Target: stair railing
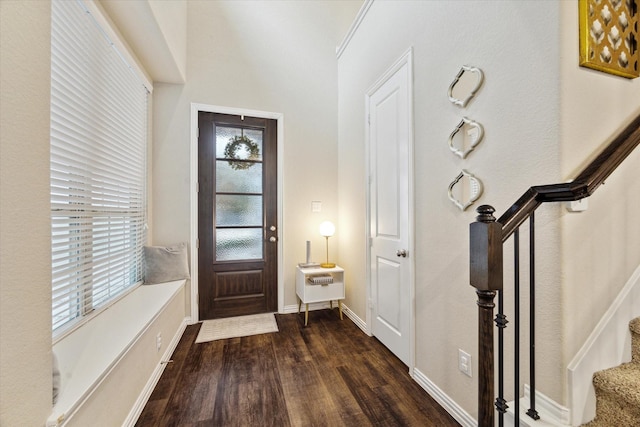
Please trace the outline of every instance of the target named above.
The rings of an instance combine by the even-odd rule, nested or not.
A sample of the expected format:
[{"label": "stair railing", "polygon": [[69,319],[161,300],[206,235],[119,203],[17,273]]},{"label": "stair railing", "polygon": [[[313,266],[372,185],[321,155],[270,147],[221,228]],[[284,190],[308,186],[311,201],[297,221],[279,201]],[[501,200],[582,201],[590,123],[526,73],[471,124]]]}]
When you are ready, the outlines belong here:
[{"label": "stair railing", "polygon": [[[478,310],[478,361],[479,369],[478,392],[478,425],[482,427],[494,427],[495,415],[497,410],[499,426],[504,426],[504,415],[508,408],[504,392],[504,330],[509,323],[504,312],[503,289],[503,245],[513,234],[514,238],[514,317],[515,339],[514,357],[515,361],[514,382],[515,386],[514,407],[515,426],[519,426],[520,346],[520,272],[519,227],[529,219],[529,268],[530,274],[529,305],[529,354],[530,400],[527,415],[534,419],[539,418],[535,405],[535,237],[535,210],[544,203],[574,201],[589,197],[640,143],[640,114],[628,126],[624,128],[606,148],[571,182],[531,187],[501,216],[496,220],[493,207],[485,205],[479,207],[476,222],[470,223],[470,284],[476,289]],[[498,397],[495,396],[494,321],[498,330]],[[494,320],[495,299],[498,295],[498,312]]]}]

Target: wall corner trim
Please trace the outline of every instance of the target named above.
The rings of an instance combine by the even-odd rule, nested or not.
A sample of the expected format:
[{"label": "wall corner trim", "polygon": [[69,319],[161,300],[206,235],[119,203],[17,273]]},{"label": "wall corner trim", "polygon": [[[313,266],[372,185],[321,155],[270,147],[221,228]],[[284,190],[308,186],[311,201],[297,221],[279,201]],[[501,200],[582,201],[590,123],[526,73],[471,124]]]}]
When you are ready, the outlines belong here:
[{"label": "wall corner trim", "polygon": [[340,44],[336,49],[336,54],[338,60],[349,44],[367,13],[374,0],[365,0],[343,40]]}]

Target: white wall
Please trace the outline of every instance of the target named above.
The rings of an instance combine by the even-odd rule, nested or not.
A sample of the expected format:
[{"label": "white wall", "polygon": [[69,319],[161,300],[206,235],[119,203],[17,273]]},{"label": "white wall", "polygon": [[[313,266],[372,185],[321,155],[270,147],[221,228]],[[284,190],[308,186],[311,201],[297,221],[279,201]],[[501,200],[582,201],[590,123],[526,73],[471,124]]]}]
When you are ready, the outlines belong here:
[{"label": "white wall", "polygon": [[[564,211],[561,219],[562,231],[563,291],[563,334],[566,338],[563,347],[563,367],[569,363],[640,263],[640,223],[637,219],[640,205],[640,149],[636,148],[630,156],[588,200],[588,211],[581,213],[569,213]],[[578,30],[577,7],[569,2],[561,2],[562,21],[561,40],[561,124],[562,128],[560,152],[562,179],[571,179],[606,145],[617,131],[632,118],[640,114],[640,78],[628,79],[584,68],[578,67]]]},{"label": "white wall", "polygon": [[16,1],[1,1],[0,9],[0,236],[0,424],[4,426],[42,426],[51,409],[52,401],[51,350],[51,279],[49,183],[50,40],[50,26],[51,8],[49,1],[28,2]]},{"label": "white wall", "polygon": [[[470,379],[457,370],[457,348],[477,355],[477,312],[475,291],[469,285],[468,224],[475,219],[474,208],[484,203],[492,204],[501,214],[531,185],[558,181],[560,177],[559,140],[559,5],[554,2],[521,1],[515,2],[436,1],[422,2],[393,2],[375,1],[339,62],[339,229],[350,231],[340,237],[340,260],[347,273],[347,305],[364,319],[366,312],[365,218],[366,210],[364,94],[377,78],[411,45],[414,49],[414,91],[416,198],[416,367],[469,413],[476,417],[476,378]],[[549,237],[548,243],[539,248],[538,262],[549,266],[539,273],[539,331],[544,338],[545,359],[540,361],[538,383],[544,394],[561,399],[560,336],[557,331],[561,313],[556,305],[560,298],[558,266],[551,262],[559,256],[558,225],[544,209],[537,220],[539,238]],[[447,88],[462,65],[478,66],[485,72],[485,84],[466,108],[462,109],[447,101]],[[484,140],[464,161],[453,155],[447,146],[447,138],[463,115],[482,123],[486,132]],[[474,207],[462,212],[447,199],[447,187],[463,167],[484,181],[485,193]],[[506,263],[511,264],[511,258],[505,254]]]},{"label": "white wall", "polygon": [[[190,189],[189,178],[190,104],[197,103],[280,113],[284,113],[284,230],[280,230],[280,238],[284,240],[285,305],[295,304],[294,275],[296,263],[305,260],[305,240],[312,240],[314,258],[319,259],[323,255],[324,242],[316,229],[323,219],[337,220],[337,64],[335,49],[345,32],[344,24],[334,21],[334,14],[344,13],[341,2],[190,1],[188,5],[187,80],[185,85],[156,84],[154,95],[154,148],[153,159],[154,213],[153,242],[159,244],[190,240]],[[315,200],[323,201],[322,213],[311,213],[311,203]]]}]

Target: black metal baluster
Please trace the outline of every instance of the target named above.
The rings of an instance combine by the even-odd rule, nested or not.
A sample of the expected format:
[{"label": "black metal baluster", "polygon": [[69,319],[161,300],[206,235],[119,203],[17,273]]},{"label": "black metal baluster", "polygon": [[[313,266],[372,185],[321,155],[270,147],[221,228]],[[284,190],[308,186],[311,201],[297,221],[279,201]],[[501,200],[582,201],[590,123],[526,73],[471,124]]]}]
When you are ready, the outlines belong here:
[{"label": "black metal baluster", "polygon": [[530,216],[529,248],[530,258],[530,332],[530,347],[529,351],[530,357],[530,407],[526,414],[535,420],[541,419],[535,407],[535,392],[536,394],[535,379],[536,378],[535,371],[536,364],[535,363],[535,221],[534,212],[532,212]]},{"label": "black metal baluster", "polygon": [[499,413],[498,417],[499,427],[504,427],[504,415],[508,408],[507,402],[504,398],[504,330],[508,322],[504,313],[503,291],[498,291],[498,312],[495,319],[496,326],[498,327],[498,395],[496,399],[495,406]]},{"label": "black metal baluster", "polygon": [[519,228],[514,231],[514,298],[515,302],[514,311],[515,330],[514,333],[515,337],[514,362],[515,367],[514,384],[515,391],[514,394],[514,426],[519,426],[519,394],[520,372],[519,368],[520,352],[520,335],[519,331],[520,321],[520,270],[519,266],[520,262],[519,249]]}]

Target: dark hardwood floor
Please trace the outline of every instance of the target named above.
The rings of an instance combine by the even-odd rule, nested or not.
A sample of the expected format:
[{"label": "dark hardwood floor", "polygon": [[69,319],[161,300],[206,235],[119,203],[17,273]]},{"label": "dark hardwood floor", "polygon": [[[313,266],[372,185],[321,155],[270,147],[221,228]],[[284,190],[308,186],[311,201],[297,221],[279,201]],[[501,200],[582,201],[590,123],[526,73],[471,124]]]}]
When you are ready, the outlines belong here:
[{"label": "dark hardwood floor", "polygon": [[188,326],[163,374],[135,426],[420,426],[459,426],[457,422],[408,376],[408,368],[377,340],[367,336],[346,317],[341,322],[335,310],[310,311],[308,327],[304,327],[304,315],[276,315],[279,331],[275,333],[194,344],[201,324]]}]

